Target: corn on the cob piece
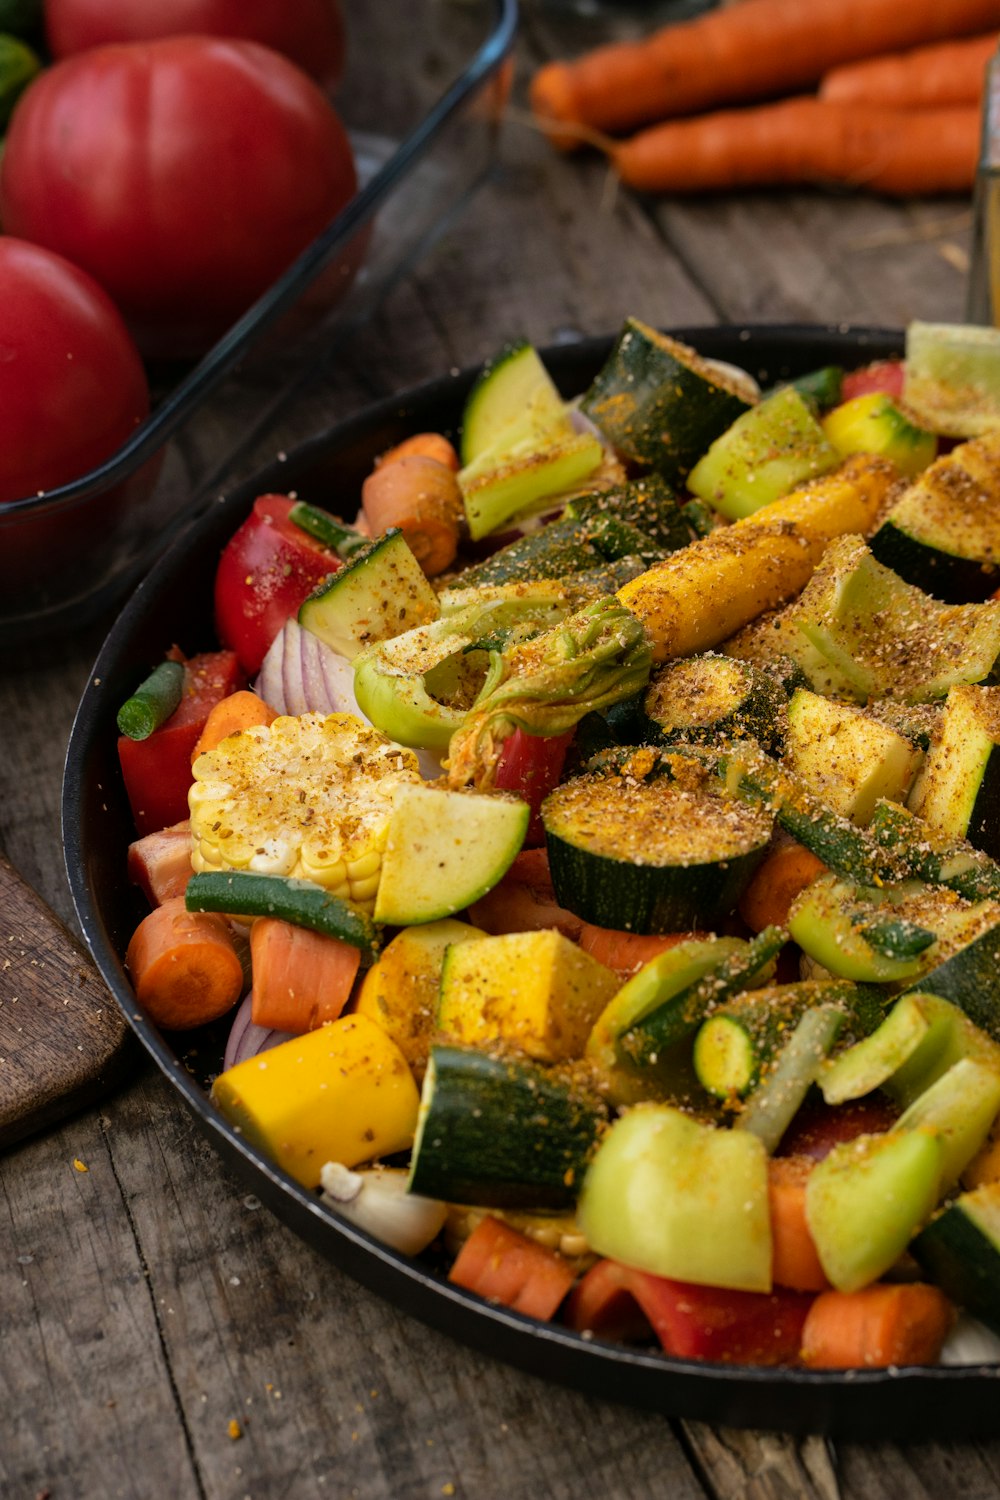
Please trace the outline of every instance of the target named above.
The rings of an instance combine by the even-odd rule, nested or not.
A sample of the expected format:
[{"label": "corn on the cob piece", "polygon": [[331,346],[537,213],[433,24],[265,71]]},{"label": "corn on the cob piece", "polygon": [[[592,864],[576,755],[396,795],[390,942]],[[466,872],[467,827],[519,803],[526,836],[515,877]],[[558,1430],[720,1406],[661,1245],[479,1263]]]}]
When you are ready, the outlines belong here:
[{"label": "corn on the cob piece", "polygon": [[402,783],[421,782],[416,756],[351,714],[306,714],[298,717],[280,716],[269,726],[255,726],[229,737],[194,761],[190,805],[194,870],[239,869],[311,880],[369,910],[374,902],[395,790]]},{"label": "corn on the cob piece", "polygon": [[617,598],[644,624],[651,642],[654,662],[711,649],[757,616],[796,594],[808,581],[829,541],[848,532],[867,533],[899,478],[898,470],[881,459],[857,454],[832,474],[809,484],[732,525],[721,527],[657,564],[619,590]]}]

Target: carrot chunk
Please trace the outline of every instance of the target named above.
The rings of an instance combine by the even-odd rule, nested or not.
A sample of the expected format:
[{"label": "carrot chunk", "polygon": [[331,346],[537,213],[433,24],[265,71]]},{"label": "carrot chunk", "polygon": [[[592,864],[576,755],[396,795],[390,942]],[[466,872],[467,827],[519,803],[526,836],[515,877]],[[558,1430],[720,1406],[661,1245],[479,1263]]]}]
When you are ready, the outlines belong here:
[{"label": "carrot chunk", "polygon": [[183,895],[164,902],[143,919],[134,933],[126,952],[126,966],[131,974],[139,1003],[157,1024],[171,1031],[197,1027],[228,1012],[235,1004],[243,990],[243,969],[235,943],[225,918],[216,914],[187,912]]},{"label": "carrot chunk", "polygon": [[755,872],[739,903],[739,913],[751,931],[758,933],[771,925],[783,927],[787,924],[789,909],[795,897],[828,869],[815,855],[796,842],[777,844],[766,856]]},{"label": "carrot chunk", "polygon": [[252,925],[250,938],[252,970],[251,1015],[254,1025],[301,1035],[339,1017],[348,1001],[360,964],[360,950],[338,939],[308,930],[277,918],[260,918]]},{"label": "carrot chunk", "polygon": [[810,1368],[844,1369],[936,1364],[954,1317],[952,1305],[939,1288],[923,1283],[878,1283],[850,1293],[830,1290],[817,1297],[809,1310],[803,1331],[802,1362]]},{"label": "carrot chunk", "polygon": [[192,763],[201,753],[214,749],[228,736],[256,725],[269,725],[279,715],[251,689],[243,689],[229,695],[214,706],[210,712],[191,756]]},{"label": "carrot chunk", "polygon": [[498,1302],[543,1321],[551,1320],[574,1282],[574,1270],[561,1256],[518,1232],[497,1218],[487,1215],[480,1222],[462,1247],[449,1273],[450,1281],[489,1300]]},{"label": "carrot chunk", "polygon": [[829,1287],[829,1282],[821,1264],[806,1218],[806,1189],[809,1176],[816,1162],[804,1156],[773,1157],[768,1163],[768,1184],[773,1253],[772,1276],[776,1285],[800,1291],[823,1291]]}]

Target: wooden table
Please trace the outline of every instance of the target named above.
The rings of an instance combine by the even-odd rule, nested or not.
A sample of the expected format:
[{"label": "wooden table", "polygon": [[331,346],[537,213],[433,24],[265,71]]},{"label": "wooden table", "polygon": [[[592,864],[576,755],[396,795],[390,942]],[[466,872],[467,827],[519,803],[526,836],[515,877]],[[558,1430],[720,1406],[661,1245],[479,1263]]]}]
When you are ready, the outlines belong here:
[{"label": "wooden table", "polygon": [[[128,1083],[98,1105],[0,1157],[0,1494],[6,1497],[207,1500],[365,1497],[655,1495],[889,1499],[957,1493],[970,1500],[1000,1491],[1000,1443],[866,1447],[727,1430],[639,1412],[541,1384],[416,1323],[321,1260],[229,1176],[156,1071],[136,1055]],[[629,312],[664,327],[719,322],[836,322],[901,326],[914,317],[955,321],[963,316],[971,213],[967,200],[893,204],[840,193],[749,194],[646,204],[614,189],[600,160],[559,160],[518,115],[507,127],[496,175],[346,352],[329,390],[291,415],[269,439],[271,452],[382,394],[485,357],[513,333],[543,344],[616,329]],[[71,922],[57,823],[61,764],[73,709],[102,633],[95,628],[80,638],[7,651],[0,674],[0,843],[28,880]],[[578,22],[525,3],[515,103],[523,112],[525,80],[539,59],[604,35],[600,22]],[[405,67],[435,70],[448,43],[449,1],[441,0],[441,34],[406,44]]]}]

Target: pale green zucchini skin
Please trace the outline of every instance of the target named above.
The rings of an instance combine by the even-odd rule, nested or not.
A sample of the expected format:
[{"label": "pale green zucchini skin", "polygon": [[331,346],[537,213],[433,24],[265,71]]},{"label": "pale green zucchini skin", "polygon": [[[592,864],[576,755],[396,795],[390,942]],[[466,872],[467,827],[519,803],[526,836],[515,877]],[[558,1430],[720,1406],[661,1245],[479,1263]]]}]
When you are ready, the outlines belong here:
[{"label": "pale green zucchini skin", "polygon": [[964,839],[994,858],[1000,855],[1000,689],[977,686],[953,687],[946,700],[936,734],[927,753],[922,772],[909,800],[909,808],[943,835]]},{"label": "pale green zucchini skin", "polygon": [[466,1047],[435,1045],[430,1051],[408,1189],[424,1196],[486,1207],[556,1209],[572,1206],[578,1195],[586,1168],[608,1118],[605,1104],[569,1077],[522,1059],[493,1055]]}]

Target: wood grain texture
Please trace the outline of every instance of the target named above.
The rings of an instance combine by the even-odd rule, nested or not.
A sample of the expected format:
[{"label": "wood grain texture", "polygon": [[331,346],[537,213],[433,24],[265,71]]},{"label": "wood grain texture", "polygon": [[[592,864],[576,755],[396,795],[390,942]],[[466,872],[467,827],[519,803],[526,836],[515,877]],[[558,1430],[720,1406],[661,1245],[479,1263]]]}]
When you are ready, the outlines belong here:
[{"label": "wood grain texture", "polygon": [[[1000,1491],[1000,1443],[864,1447],[682,1423],[556,1388],[511,1370],[408,1318],[310,1251],[229,1175],[153,1065],[144,1063],[101,1103],[0,1156],[0,1495],[57,1500],[242,1500],[346,1500],[591,1496],[745,1500],[923,1500],[951,1493],[982,1500]],[[344,353],[325,385],[301,393],[247,457],[254,466],[378,397],[485,357],[514,333],[545,343],[614,330],[630,311],[665,326],[730,321],[902,323],[912,315],[950,321],[962,317],[969,205],[949,202],[908,205],[811,193],[653,203],[612,192],[601,161],[559,159],[530,127],[511,119],[493,178]],[[61,764],[74,706],[100,639],[99,628],[80,639],[6,654],[0,669],[0,845],[64,920],[71,920],[57,821]],[[398,7],[349,1],[353,45],[398,57],[397,76],[370,103],[372,126],[391,126],[394,88],[428,87],[458,45],[459,0],[441,0],[441,31],[414,44],[399,37]],[[566,20],[555,8],[525,0],[515,103],[523,114],[527,76],[541,58],[597,37],[604,23]],[[233,400],[208,409],[178,462],[195,470],[227,441],[241,415]]]},{"label": "wood grain texture", "polygon": [[103,1095],[121,1077],[132,1053],[129,1028],[90,960],[50,910],[0,854],[0,1148],[49,1125]]}]

